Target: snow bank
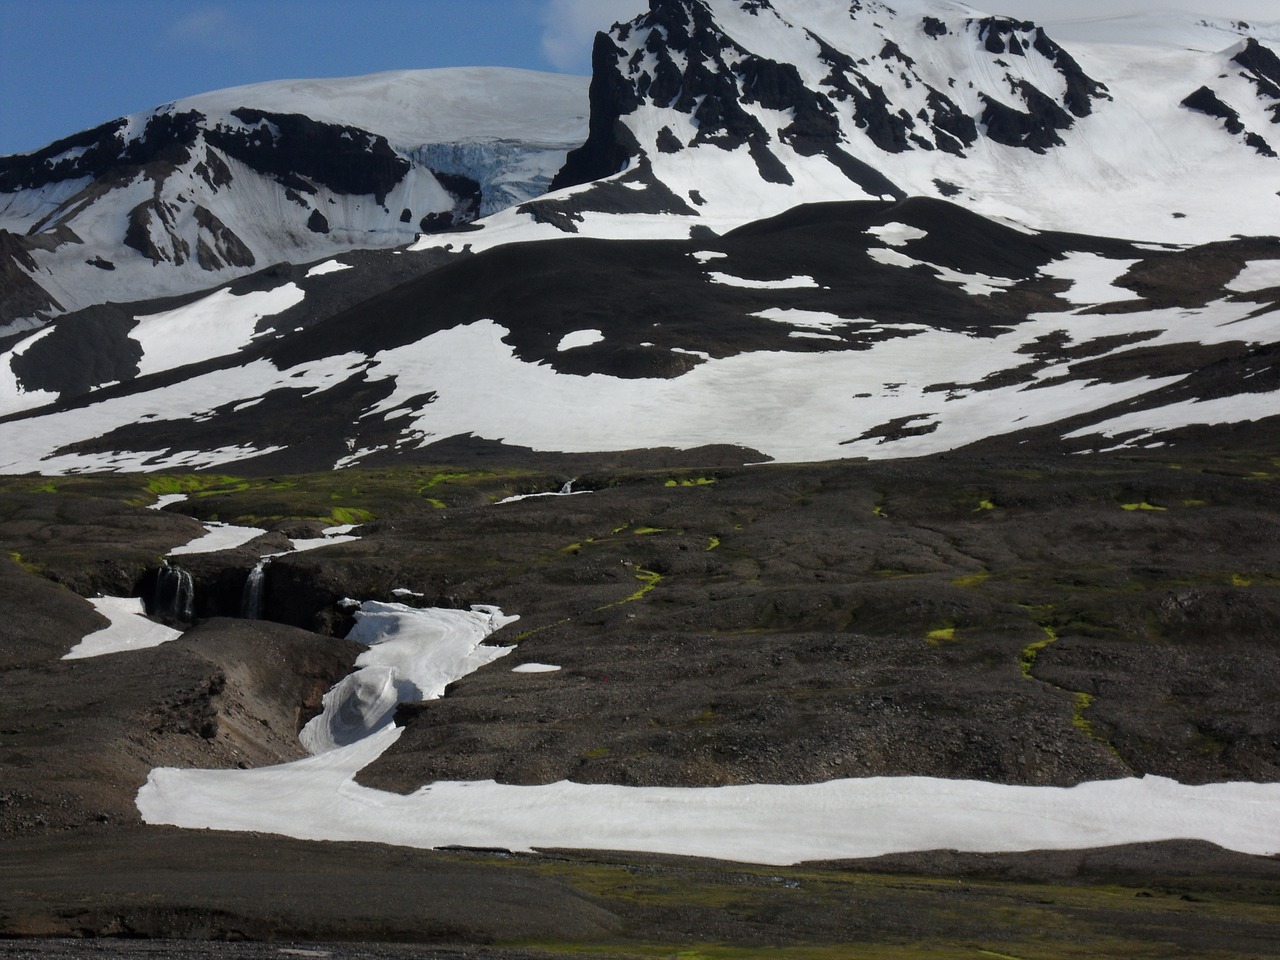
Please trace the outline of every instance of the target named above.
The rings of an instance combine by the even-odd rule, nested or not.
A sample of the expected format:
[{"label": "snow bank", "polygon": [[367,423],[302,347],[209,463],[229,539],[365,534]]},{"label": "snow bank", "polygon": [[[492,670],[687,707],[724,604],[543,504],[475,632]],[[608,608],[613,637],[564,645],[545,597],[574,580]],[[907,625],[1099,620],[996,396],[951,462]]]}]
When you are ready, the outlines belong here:
[{"label": "snow bank", "polygon": [[449,682],[514,649],[479,647],[481,639],[511,619],[489,606],[466,611],[416,610],[397,604],[364,603],[351,636],[370,644],[356,671],[326,696],[324,712],[302,731],[312,756],[294,763],[255,770],[153,770],[136,801],[144,822],[194,828],[261,831],[305,839],[370,841],[424,848],[455,845],[526,850],[554,848],[631,850],[773,864],[939,849],[986,852],[1082,848],[1173,839],[1200,839],[1258,856],[1280,853],[1280,784],[1231,783],[1188,786],[1159,777],[1088,783],[1069,788],[1016,786],[920,777],[849,779],[795,786],[759,784],[713,788],[645,788],[563,782],[539,786],[511,786],[492,782],[434,782],[407,796],[357,785],[355,775],[400,736],[390,719],[396,700],[439,697]]},{"label": "snow bank", "polygon": [[370,647],[356,661],[359,670],[348,676],[325,695],[323,712],[304,727],[300,736],[305,747],[315,755],[350,745],[390,725],[398,702],[435,699],[442,696],[448,684],[509,653],[515,647],[481,647],[482,641],[492,632],[517,618],[504,616],[496,607],[474,606],[471,610],[415,609],[398,603],[364,602],[348,637]]},{"label": "snow bank", "polygon": [[64,656],[64,660],[88,658],[111,653],[154,647],[180,637],[183,632],[146,619],[144,602],[139,598],[101,597],[89,600],[97,611],[111,621],[109,626],[86,636]]},{"label": "snow bank", "polygon": [[190,554],[207,553],[236,548],[266,533],[264,529],[231,525],[213,521],[205,522],[206,533],[195,539],[170,551],[168,556],[174,556]]}]

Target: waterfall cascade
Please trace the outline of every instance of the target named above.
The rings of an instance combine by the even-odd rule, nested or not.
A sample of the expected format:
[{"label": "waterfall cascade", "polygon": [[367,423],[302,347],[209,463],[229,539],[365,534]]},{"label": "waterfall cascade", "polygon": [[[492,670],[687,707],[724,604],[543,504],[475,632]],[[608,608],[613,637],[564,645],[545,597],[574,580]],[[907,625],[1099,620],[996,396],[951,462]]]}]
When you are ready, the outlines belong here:
[{"label": "waterfall cascade", "polygon": [[169,564],[167,559],[162,566],[158,569],[153,600],[150,612],[152,616],[165,620],[189,623],[193,620],[193,607],[194,591],[192,578],[189,572],[179,567]]},{"label": "waterfall cascade", "polygon": [[242,593],[240,614],[241,618],[259,620],[263,617],[265,570],[270,558],[262,558],[248,575]]}]

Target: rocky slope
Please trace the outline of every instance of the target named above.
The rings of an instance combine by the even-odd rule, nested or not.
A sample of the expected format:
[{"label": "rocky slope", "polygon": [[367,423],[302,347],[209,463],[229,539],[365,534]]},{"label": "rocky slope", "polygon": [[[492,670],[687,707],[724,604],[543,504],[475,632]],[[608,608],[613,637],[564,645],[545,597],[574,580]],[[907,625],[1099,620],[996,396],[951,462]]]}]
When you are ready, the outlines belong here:
[{"label": "rocky slope", "polygon": [[[350,254],[309,267],[276,266],[198,296],[91,308],[0,345],[0,470],[50,472],[250,463],[253,470],[310,469],[433,457],[432,445],[467,437],[548,452],[732,444],[752,459],[799,460],[920,455],[1052,424],[1065,451],[1166,445],[1193,431],[1264,420],[1277,413],[1272,314],[1280,272],[1272,231],[1275,163],[1266,133],[1280,112],[1275,27],[1201,19],[1075,23],[1061,42],[1046,28],[945,3],[818,5],[799,1],[653,0],[649,12],[597,39],[587,141],[558,172],[555,190],[399,252]],[[178,107],[148,116],[145,138],[101,131],[39,174],[54,193],[101,153],[188,155],[187,133],[231,164],[255,163],[291,212],[252,222],[304,225],[320,204],[400,222],[393,196],[426,154],[404,152],[412,121],[385,107],[364,135],[336,123],[338,113],[369,112],[374,90],[413,101],[420,76],[267,87],[243,110],[239,91],[208,96],[209,119]],[[431,151],[436,170],[476,169],[471,147],[511,122],[518,98],[494,119],[451,128],[454,146]],[[333,93],[331,111],[281,125],[285,104],[314,104]],[[464,72],[445,117],[491,81]],[[160,178],[192,198],[211,181],[174,174],[194,153]],[[11,293],[16,302],[40,296],[20,269]],[[12,256],[40,265],[26,238],[9,238]],[[329,194],[301,192],[290,176],[328,183]],[[216,238],[190,235],[187,251],[218,250]],[[288,144],[329,137],[329,147],[312,155]]]},{"label": "rocky slope", "polygon": [[187,293],[281,262],[305,262],[346,249],[402,246],[420,233],[446,231],[543,192],[566,154],[585,135],[586,109],[583,80],[514,70],[468,69],[388,73],[348,79],[264,83],[183,99],[64,138],[32,154],[0,157],[0,269],[7,281],[0,305],[0,332],[93,304]]}]

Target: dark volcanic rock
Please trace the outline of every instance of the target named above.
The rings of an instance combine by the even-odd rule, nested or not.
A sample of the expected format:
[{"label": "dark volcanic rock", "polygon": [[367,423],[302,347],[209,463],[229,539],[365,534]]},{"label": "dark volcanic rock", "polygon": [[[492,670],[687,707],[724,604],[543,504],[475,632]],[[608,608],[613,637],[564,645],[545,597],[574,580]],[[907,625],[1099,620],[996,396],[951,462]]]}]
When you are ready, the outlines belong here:
[{"label": "dark volcanic rock", "polygon": [[1207,86],[1202,86],[1183,100],[1182,105],[1188,108],[1222,120],[1226,129],[1230,133],[1238,135],[1244,132],[1245,128],[1240,119],[1238,112],[1227,105]]},{"label": "dark volcanic rock", "polygon": [[31,154],[0,157],[0,192],[13,192],[25,188],[37,188],[52,183],[83,178],[99,179],[118,167],[140,167],[157,163],[175,164],[185,160],[196,140],[204,115],[190,111],[183,113],[161,113],[150,118],[140,136],[125,140],[122,134],[128,122],[123,118],[57,141]]},{"label": "dark volcanic rock", "polygon": [[320,122],[301,115],[271,113],[251,108],[239,108],[231,113],[249,129],[212,128],[205,135],[209,143],[257,170],[282,177],[304,177],[323,184],[341,194],[373,194],[379,204],[410,169],[409,162],[395,153],[385,138],[352,127]]},{"label": "dark volcanic rock", "polygon": [[[321,694],[350,670],[360,646],[263,622],[212,620],[180,639],[154,648],[70,661],[30,659],[0,674],[0,728],[6,730],[8,785],[22,788],[22,799],[0,806],[0,834],[28,834],[84,826],[94,821],[137,821],[133,798],[153,766],[235,766],[269,765],[305,755],[295,735],[303,722],[319,710]],[[67,650],[80,637],[63,634]]]}]

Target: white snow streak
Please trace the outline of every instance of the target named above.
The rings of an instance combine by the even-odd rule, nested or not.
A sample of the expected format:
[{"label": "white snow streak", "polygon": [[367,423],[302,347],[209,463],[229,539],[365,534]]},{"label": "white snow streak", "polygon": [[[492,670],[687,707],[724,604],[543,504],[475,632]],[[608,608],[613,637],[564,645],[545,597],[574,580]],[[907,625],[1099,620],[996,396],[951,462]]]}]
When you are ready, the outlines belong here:
[{"label": "white snow streak", "polygon": [[605,339],[602,332],[596,329],[586,329],[573,331],[564,335],[559,342],[556,349],[561,352],[579,347],[589,346],[601,342]]},{"label": "white snow streak", "polygon": [[337,260],[330,260],[309,268],[304,278],[309,279],[346,270],[351,269],[353,265],[341,263]]},{"label": "white snow streak", "polygon": [[266,533],[265,529],[237,526],[213,521],[205,522],[206,533],[186,544],[173,548],[168,555],[172,556],[207,553],[236,548]]},{"label": "white snow streak", "polygon": [[88,658],[113,653],[153,647],[176,639],[182,635],[180,631],[146,619],[144,602],[139,598],[100,597],[89,600],[99,613],[112,622],[108,627],[87,635],[62,658],[66,660]]}]

